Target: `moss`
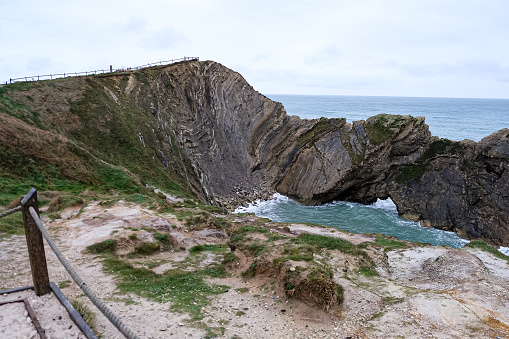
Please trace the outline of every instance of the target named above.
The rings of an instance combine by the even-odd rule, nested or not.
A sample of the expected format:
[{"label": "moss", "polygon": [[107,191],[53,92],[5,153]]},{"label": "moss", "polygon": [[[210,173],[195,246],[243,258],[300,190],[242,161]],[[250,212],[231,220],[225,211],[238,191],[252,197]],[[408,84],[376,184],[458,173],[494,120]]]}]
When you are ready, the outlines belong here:
[{"label": "moss", "polygon": [[402,184],[408,184],[414,180],[419,181],[422,176],[429,170],[426,166],[417,164],[419,165],[414,165],[402,167],[401,169],[401,173],[396,178],[396,182]]},{"label": "moss", "polygon": [[439,155],[450,155],[457,154],[462,148],[461,144],[458,142],[446,139],[437,139],[432,142],[427,149],[423,154],[423,155],[417,160],[421,162],[425,162]]},{"label": "moss", "polygon": [[376,116],[369,118],[364,126],[368,136],[371,142],[375,145],[379,145],[392,138],[403,125],[408,121],[408,117],[406,117],[399,115],[380,114]]},{"label": "moss", "polygon": [[395,133],[394,131],[390,129],[387,125],[388,120],[386,116],[382,115],[377,117],[376,119],[368,120],[368,124],[365,124],[365,128],[367,132],[369,138],[373,144],[378,145],[390,139]]},{"label": "moss", "polygon": [[333,130],[338,130],[346,123],[346,119],[342,118],[335,118],[331,119],[321,118],[312,128],[304,133],[298,137],[297,141],[300,146],[302,146],[322,136],[327,132]]}]

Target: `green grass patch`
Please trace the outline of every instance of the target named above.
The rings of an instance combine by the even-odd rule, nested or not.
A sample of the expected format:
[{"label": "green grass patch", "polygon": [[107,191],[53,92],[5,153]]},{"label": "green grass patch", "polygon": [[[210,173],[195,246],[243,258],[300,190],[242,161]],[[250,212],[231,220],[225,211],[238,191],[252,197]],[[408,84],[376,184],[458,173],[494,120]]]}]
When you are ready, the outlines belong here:
[{"label": "green grass patch", "polygon": [[162,244],[164,245],[168,245],[170,244],[169,235],[168,233],[162,233],[154,232],[153,235],[154,239],[158,241]]},{"label": "green grass patch", "polygon": [[232,252],[226,252],[223,259],[223,264],[226,264],[234,262],[237,258],[235,254]]},{"label": "green grass patch", "polygon": [[369,320],[367,321],[370,321],[378,319],[382,317],[386,312],[387,311],[380,311],[380,312],[373,314]]},{"label": "green grass patch", "polygon": [[464,150],[464,146],[461,143],[447,139],[436,139],[430,144],[428,148],[418,160],[420,162],[426,162],[431,159],[439,155],[449,155],[462,154]]},{"label": "green grass patch", "polygon": [[130,194],[124,197],[125,201],[135,203],[140,205],[144,203],[148,200],[148,197],[145,195],[137,193],[133,194]]},{"label": "green grass patch", "polygon": [[135,247],[134,251],[131,253],[138,255],[150,255],[160,251],[161,247],[160,243],[156,241],[157,242],[144,242],[139,245]]},{"label": "green grass patch", "polygon": [[237,243],[245,239],[247,234],[250,233],[258,233],[267,234],[270,232],[267,228],[256,226],[244,226],[230,234],[232,242]]},{"label": "green grass patch", "polygon": [[104,270],[109,273],[113,273],[122,279],[118,285],[122,294],[133,293],[160,302],[172,302],[171,311],[184,313],[188,313],[192,321],[203,319],[202,308],[208,304],[208,296],[223,293],[228,286],[212,284],[211,286],[204,281],[204,273],[200,271],[189,272],[177,269],[167,271],[161,275],[145,268],[135,268],[127,262],[114,257],[109,257],[104,260]]},{"label": "green grass patch", "polygon": [[401,173],[396,178],[396,182],[402,184],[408,184],[412,181],[416,180],[417,182],[428,170],[427,166],[422,165],[413,165],[409,166],[406,166],[401,168]]},{"label": "green grass patch", "polygon": [[23,218],[21,212],[16,212],[14,213],[9,215],[2,218],[0,218],[0,232],[3,232],[8,234],[12,234],[19,235],[25,234],[23,222]]},{"label": "green grass patch", "polygon": [[69,280],[64,280],[66,281],[62,281],[58,283],[58,287],[61,289],[68,287],[72,282]]},{"label": "green grass patch", "polygon": [[385,251],[391,251],[391,250],[407,248],[408,246],[405,242],[394,239],[388,238],[387,236],[383,235],[376,235],[376,240],[374,244],[376,246],[380,246],[385,248]]},{"label": "green grass patch", "polygon": [[390,297],[385,297],[384,300],[385,303],[391,305],[404,302],[405,298],[403,298],[388,296]]},{"label": "green grass patch", "polygon": [[111,188],[116,190],[120,192],[133,193],[137,193],[141,190],[140,188],[131,177],[126,174],[123,170],[117,167],[106,165],[101,165],[97,167],[97,172],[99,176],[99,180],[103,185]]},{"label": "green grass patch", "polygon": [[369,139],[371,140],[373,144],[378,145],[390,139],[396,133],[386,125],[387,120],[385,116],[381,116],[370,124],[368,123],[364,126],[368,134]]},{"label": "green grass patch", "polygon": [[99,254],[108,253],[114,253],[116,250],[117,244],[117,240],[113,239],[109,239],[107,240],[93,244],[94,245],[87,246],[87,250],[91,253]]},{"label": "green grass patch", "polygon": [[504,255],[504,254],[499,251],[494,247],[481,240],[473,240],[464,247],[466,247],[477,248],[492,254],[498,258],[505,260],[509,263],[509,256]]},{"label": "green grass patch", "polygon": [[255,262],[251,264],[247,270],[241,273],[241,276],[245,278],[253,278],[256,274],[256,262]]},{"label": "green grass patch", "polygon": [[191,253],[199,253],[205,251],[209,251],[218,253],[221,252],[226,251],[228,247],[226,245],[216,244],[206,244],[202,245],[197,245],[190,248],[189,251]]},{"label": "green grass patch", "polygon": [[85,304],[85,303],[78,300],[70,300],[71,304],[74,308],[81,316],[91,329],[95,332],[95,313],[90,310]]},{"label": "green grass patch", "polygon": [[323,248],[331,250],[335,249],[345,253],[356,255],[367,255],[364,251],[348,241],[340,238],[336,238],[325,236],[320,235],[303,233],[296,238],[294,238],[291,240],[297,244],[308,244],[312,246],[316,249],[321,249]]},{"label": "green grass patch", "polygon": [[59,212],[69,207],[80,205],[84,204],[86,202],[80,197],[69,195],[62,195],[52,201],[51,202],[49,206],[47,211],[48,213],[52,213]]},{"label": "green grass patch", "polygon": [[367,277],[378,276],[378,273],[373,267],[369,266],[361,266],[359,269],[359,273]]}]

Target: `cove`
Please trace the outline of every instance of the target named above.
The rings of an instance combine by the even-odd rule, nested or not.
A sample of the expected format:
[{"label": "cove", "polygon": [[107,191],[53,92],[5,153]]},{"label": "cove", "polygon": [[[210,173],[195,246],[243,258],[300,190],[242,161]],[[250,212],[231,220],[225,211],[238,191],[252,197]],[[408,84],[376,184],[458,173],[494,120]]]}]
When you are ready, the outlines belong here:
[{"label": "cove", "polygon": [[466,245],[469,241],[458,237],[455,233],[432,228],[421,227],[419,223],[405,220],[399,217],[396,208],[391,199],[379,200],[371,205],[363,205],[359,203],[338,201],[328,203],[318,206],[304,206],[280,194],[275,194],[274,199],[257,201],[250,204],[246,207],[237,208],[234,213],[250,212],[259,217],[268,218],[275,222],[312,223],[321,224],[355,233],[381,233],[394,236],[400,239],[437,245],[445,245],[456,248],[460,248]]}]

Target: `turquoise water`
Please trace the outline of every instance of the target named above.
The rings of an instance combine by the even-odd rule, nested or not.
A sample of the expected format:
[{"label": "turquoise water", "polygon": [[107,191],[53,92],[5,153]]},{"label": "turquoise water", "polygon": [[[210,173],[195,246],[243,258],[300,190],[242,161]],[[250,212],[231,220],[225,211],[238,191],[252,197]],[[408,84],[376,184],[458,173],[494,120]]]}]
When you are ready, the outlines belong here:
[{"label": "turquoise water", "polygon": [[[266,95],[271,99],[283,103],[289,115],[297,115],[302,118],[311,119],[323,117],[332,118],[343,117],[349,121],[364,120],[371,116],[382,113],[418,116],[424,116],[433,135],[454,140],[470,139],[477,141],[502,128],[509,127],[509,100],[489,99],[416,98],[395,97],[329,96],[279,95]],[[369,206],[355,203],[338,201],[318,206],[303,206],[285,197],[278,195],[273,200],[256,202],[245,208],[240,208],[237,212],[246,211],[251,212],[261,217],[266,217],[278,222],[309,222],[323,224],[356,233],[382,233],[403,239],[453,247],[463,247],[468,241],[458,237],[455,233],[421,227],[418,223],[405,220],[398,216],[395,205],[390,200],[378,202]],[[509,248],[500,248],[503,252],[509,254]]]}]

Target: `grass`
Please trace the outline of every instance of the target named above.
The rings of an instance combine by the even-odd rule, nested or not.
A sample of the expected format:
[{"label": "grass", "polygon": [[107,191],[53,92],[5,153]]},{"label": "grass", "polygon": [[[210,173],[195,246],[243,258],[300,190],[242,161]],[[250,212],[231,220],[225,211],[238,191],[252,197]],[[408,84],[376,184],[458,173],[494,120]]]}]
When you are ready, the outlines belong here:
[{"label": "grass", "polygon": [[99,254],[110,253],[114,253],[116,250],[117,244],[117,240],[113,239],[109,239],[102,242],[96,243],[87,247],[87,250],[91,253]]},{"label": "grass", "polygon": [[244,226],[233,232],[230,235],[231,241],[235,243],[239,242],[245,239],[246,235],[249,233],[258,233],[267,234],[270,232],[267,228],[256,226]]},{"label": "grass", "polygon": [[391,305],[404,302],[405,299],[403,298],[396,297],[392,297],[388,296],[390,297],[385,297],[384,300],[385,303]]},{"label": "grass", "polygon": [[82,302],[78,300],[70,300],[71,304],[74,308],[81,316],[91,329],[95,332],[95,314]]},{"label": "grass", "polygon": [[390,238],[390,237],[383,235],[376,235],[376,239],[374,244],[372,245],[384,247],[385,252],[386,251],[391,251],[391,250],[407,248],[408,246],[405,242]]},{"label": "grass", "polygon": [[473,240],[464,247],[466,247],[477,248],[492,254],[498,258],[505,260],[509,263],[509,256],[504,255],[504,254],[499,251],[494,247],[481,240]]},{"label": "grass", "polygon": [[131,253],[134,255],[150,255],[160,251],[161,247],[161,243],[157,241],[153,242],[144,242],[139,245],[135,247],[134,251]]},{"label": "grass", "polygon": [[367,277],[379,276],[378,275],[378,273],[373,267],[369,266],[361,266],[359,269],[359,273]]},{"label": "grass", "polygon": [[206,251],[212,251],[210,252],[220,253],[226,251],[228,247],[224,245],[212,244],[206,244],[202,245],[197,245],[190,248],[189,251],[191,253],[198,253]]},{"label": "grass", "polygon": [[25,234],[23,222],[23,218],[21,212],[16,212],[0,219],[0,232],[3,232],[9,234],[20,235]]},{"label": "grass", "polygon": [[64,280],[66,281],[62,281],[58,283],[58,287],[61,289],[68,287],[71,283],[71,281],[69,280]]},{"label": "grass", "polygon": [[303,233],[296,238],[292,239],[295,243],[300,244],[308,244],[312,246],[316,249],[321,249],[323,248],[331,250],[335,249],[345,253],[356,255],[367,255],[364,251],[357,246],[348,241],[340,238],[336,238],[313,234],[309,234]]},{"label": "grass", "polygon": [[50,213],[58,212],[63,210],[66,208],[70,207],[84,204],[85,201],[80,197],[75,196],[71,195],[62,195],[51,201],[51,202],[48,208],[47,212]]},{"label": "grass", "polygon": [[150,270],[145,268],[135,268],[129,263],[114,256],[110,256],[104,259],[104,270],[108,273],[112,273],[118,276],[120,280],[118,287],[123,294],[132,293],[160,302],[172,302],[171,310],[177,312],[189,314],[192,321],[203,319],[202,308],[208,304],[208,296],[223,293],[228,286],[214,284],[209,286],[203,279],[208,275],[202,271],[196,271],[190,272],[177,269],[169,270],[162,274],[157,274]]}]

